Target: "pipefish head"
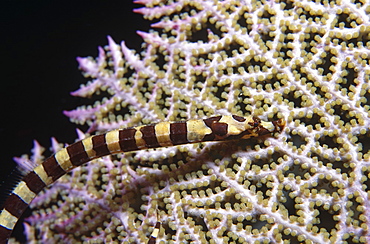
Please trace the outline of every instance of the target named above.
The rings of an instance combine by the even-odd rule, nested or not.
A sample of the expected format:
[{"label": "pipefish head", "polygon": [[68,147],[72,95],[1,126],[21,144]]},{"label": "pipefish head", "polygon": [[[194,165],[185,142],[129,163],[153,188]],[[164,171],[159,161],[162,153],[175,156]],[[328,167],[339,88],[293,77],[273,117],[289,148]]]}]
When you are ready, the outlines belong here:
[{"label": "pipefish head", "polygon": [[271,134],[277,132],[281,132],[284,128],[286,123],[284,119],[280,119],[272,121],[260,121],[260,122],[257,133],[258,133],[258,136],[266,135],[267,134]]}]

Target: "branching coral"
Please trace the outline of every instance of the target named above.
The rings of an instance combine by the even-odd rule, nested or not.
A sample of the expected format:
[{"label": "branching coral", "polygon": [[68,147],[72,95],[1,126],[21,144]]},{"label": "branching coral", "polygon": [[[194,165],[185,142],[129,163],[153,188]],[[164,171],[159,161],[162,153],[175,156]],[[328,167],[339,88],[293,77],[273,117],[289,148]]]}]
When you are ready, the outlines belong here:
[{"label": "branching coral", "polygon": [[[141,52],[137,53],[127,48],[123,41],[119,46],[109,37],[107,47],[99,49],[99,58],[79,58],[80,67],[91,81],[72,94],[90,98],[96,103],[65,113],[76,123],[90,125],[89,133],[160,121],[199,118],[221,114],[245,115],[251,113],[268,120],[284,117],[287,121],[286,130],[281,134],[264,140],[198,144],[143,151],[101,159],[75,170],[58,181],[32,202],[34,214],[26,220],[28,239],[61,242],[97,242],[142,243],[147,240],[157,220],[163,222],[158,240],[164,243],[280,243],[286,242],[301,243],[369,243],[370,209],[369,197],[370,151],[370,102],[370,6],[368,1],[200,1],[160,1],[142,0],[136,2],[146,6],[135,11],[156,22],[149,33],[138,32],[144,39]],[[34,156],[35,161],[43,160],[40,154]]]}]

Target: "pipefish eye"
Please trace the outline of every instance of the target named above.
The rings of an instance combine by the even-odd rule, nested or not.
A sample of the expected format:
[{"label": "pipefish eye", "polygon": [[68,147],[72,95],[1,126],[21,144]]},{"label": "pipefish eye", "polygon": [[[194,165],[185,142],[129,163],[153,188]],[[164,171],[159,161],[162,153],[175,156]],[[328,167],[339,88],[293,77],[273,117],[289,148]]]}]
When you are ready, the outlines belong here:
[{"label": "pipefish eye", "polygon": [[253,117],[253,121],[249,122],[248,124],[252,126],[253,127],[259,127],[261,120],[259,118],[255,117]]}]

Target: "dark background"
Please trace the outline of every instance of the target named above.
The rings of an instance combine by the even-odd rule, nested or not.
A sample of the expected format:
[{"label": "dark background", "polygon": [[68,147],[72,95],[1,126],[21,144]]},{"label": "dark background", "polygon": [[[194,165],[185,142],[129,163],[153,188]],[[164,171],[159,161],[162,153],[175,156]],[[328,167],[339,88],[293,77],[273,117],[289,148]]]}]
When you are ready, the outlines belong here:
[{"label": "dark background", "polygon": [[144,20],[140,14],[133,13],[133,9],[143,5],[133,4],[131,0],[69,1],[18,1],[6,0],[1,2],[0,11],[0,100],[0,184],[14,167],[15,163],[12,158],[30,152],[34,139],[47,148],[50,147],[50,137],[56,137],[58,141],[65,143],[71,143],[76,139],[75,124],[71,123],[67,117],[63,115],[63,110],[71,110],[85,103],[85,99],[72,97],[69,93],[76,90],[89,80],[83,77],[75,57],[91,56],[95,58],[98,54],[98,46],[104,46],[108,44],[106,36],[110,35],[119,44],[123,39],[127,46],[132,49],[140,50],[140,46],[143,41],[141,37],[136,34],[137,30],[148,31],[150,23]]}]

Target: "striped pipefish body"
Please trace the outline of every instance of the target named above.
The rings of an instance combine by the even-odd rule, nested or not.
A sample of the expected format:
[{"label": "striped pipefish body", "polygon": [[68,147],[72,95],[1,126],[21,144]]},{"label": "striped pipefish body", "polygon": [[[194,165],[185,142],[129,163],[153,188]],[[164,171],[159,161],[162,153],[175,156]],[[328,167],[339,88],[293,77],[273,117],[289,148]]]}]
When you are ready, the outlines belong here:
[{"label": "striped pipefish body", "polygon": [[104,134],[91,136],[70,145],[54,154],[32,170],[24,175],[22,179],[15,187],[8,196],[1,208],[0,217],[0,243],[6,243],[9,238],[16,223],[29,204],[42,189],[49,185],[68,172],[77,167],[94,159],[104,156],[150,148],[166,147],[171,146],[198,142],[240,139],[246,139],[252,137],[257,137],[281,131],[285,125],[285,121],[282,119],[270,122],[262,121],[254,116],[242,117],[234,115],[226,115],[203,119],[174,122],[162,122],[155,124],[110,131]]},{"label": "striped pipefish body", "polygon": [[161,223],[159,222],[157,222],[150,237],[149,238],[148,243],[146,244],[155,244],[156,242],[156,240],[159,234],[160,228]]}]

